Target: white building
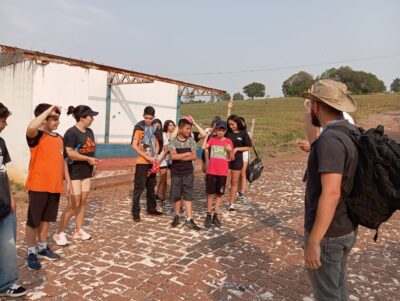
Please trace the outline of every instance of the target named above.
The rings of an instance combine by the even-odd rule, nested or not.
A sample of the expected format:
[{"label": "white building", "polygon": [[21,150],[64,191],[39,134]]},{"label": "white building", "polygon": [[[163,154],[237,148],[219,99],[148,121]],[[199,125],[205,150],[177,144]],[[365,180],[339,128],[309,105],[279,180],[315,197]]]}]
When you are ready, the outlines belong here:
[{"label": "white building", "polygon": [[133,126],[142,119],[143,109],[150,104],[156,108],[156,117],[163,121],[168,119],[175,120],[179,117],[179,100],[182,95],[212,95],[225,93],[224,91],[166,78],[64,57],[6,46],[0,45],[0,101],[7,106],[12,113],[8,120],[8,126],[2,134],[13,158],[8,170],[10,177],[19,182],[25,182],[29,161],[29,151],[25,136],[26,127],[33,117],[33,111],[36,105],[43,102],[59,105],[63,107],[60,126],[58,131],[61,135],[76,122],[71,115],[67,117],[66,112],[69,105],[87,105],[99,113],[92,126],[98,145],[99,156],[108,157],[117,157],[126,156],[130,150],[128,145],[131,140]]}]

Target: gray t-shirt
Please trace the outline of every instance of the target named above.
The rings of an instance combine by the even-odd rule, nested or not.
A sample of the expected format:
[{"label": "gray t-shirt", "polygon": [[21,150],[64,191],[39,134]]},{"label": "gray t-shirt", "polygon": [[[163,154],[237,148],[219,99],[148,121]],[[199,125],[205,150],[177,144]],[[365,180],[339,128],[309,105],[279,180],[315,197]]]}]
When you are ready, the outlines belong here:
[{"label": "gray t-shirt", "polygon": [[[179,154],[187,152],[192,152],[196,150],[196,143],[192,137],[189,137],[182,141],[178,137],[172,138],[169,142],[168,147],[168,151]],[[185,176],[194,172],[193,161],[173,160],[171,168],[171,176]]]},{"label": "gray t-shirt", "polygon": [[[341,189],[348,194],[351,190],[354,177],[358,162],[358,155],[356,146],[349,136],[335,129],[338,126],[345,126],[357,132],[356,127],[350,124],[347,120],[336,123],[322,132],[320,136],[312,145],[307,167],[307,179],[305,199],[305,229],[310,233],[315,221],[318,203],[322,191],[321,180],[321,173],[335,173],[342,174],[342,182]],[[348,215],[347,208],[342,195],[337,208],[333,219],[326,234],[327,237],[338,237],[349,233],[354,230],[356,226],[352,223]]]}]

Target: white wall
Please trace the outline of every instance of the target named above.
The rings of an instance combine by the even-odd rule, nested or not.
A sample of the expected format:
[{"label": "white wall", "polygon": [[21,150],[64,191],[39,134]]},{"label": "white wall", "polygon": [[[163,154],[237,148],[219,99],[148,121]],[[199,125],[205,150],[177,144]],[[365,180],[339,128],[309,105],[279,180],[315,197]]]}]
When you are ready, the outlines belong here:
[{"label": "white wall", "polygon": [[178,86],[160,82],[153,82],[155,83],[123,85],[112,86],[110,118],[110,142],[130,142],[134,125],[139,121],[143,119],[143,111],[145,107],[150,105],[154,107],[156,111],[156,117],[163,122],[168,119],[175,120],[176,116]]},{"label": "white wall", "polygon": [[8,125],[0,135],[5,139],[12,161],[8,168],[8,172],[10,177],[20,183],[24,183],[27,173],[27,169],[29,162],[29,149],[26,142],[26,127],[31,118],[32,106],[33,80],[33,76],[35,67],[35,63],[31,61],[26,61],[0,68],[0,101],[13,113],[7,120]]},{"label": "white wall", "polygon": [[[10,176],[20,182],[25,181],[29,163],[29,149],[26,143],[25,133],[27,124],[34,118],[33,111],[37,104],[45,102],[62,106],[61,122],[58,131],[62,136],[67,129],[75,124],[74,117],[65,115],[69,106],[88,105],[94,110],[99,112],[92,126],[97,142],[104,142],[107,83],[107,72],[93,69],[87,69],[76,66],[52,63],[42,65],[32,61],[26,61],[0,68],[0,100],[14,113],[8,120],[9,125],[1,135],[5,138],[13,160],[9,170]],[[111,95],[110,142],[115,143],[130,143],[133,127],[142,117],[144,108],[150,104],[156,108],[156,117],[164,121],[168,119],[176,120],[176,111],[178,86],[161,82],[155,82],[148,84],[137,84],[113,86]]]}]

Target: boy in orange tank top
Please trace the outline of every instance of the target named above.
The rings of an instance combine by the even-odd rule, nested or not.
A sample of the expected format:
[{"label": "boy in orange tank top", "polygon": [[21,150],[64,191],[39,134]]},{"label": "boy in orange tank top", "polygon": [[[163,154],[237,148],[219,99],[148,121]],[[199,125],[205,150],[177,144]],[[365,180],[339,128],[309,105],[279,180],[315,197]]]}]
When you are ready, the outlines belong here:
[{"label": "boy in orange tank top", "polygon": [[29,196],[29,202],[26,227],[26,240],[28,249],[27,254],[27,265],[30,270],[38,270],[42,267],[37,258],[49,260],[56,260],[61,258],[58,254],[54,253],[47,244],[49,222],[56,222],[60,197],[63,190],[63,181],[65,178],[66,184],[65,194],[69,195],[71,183],[66,162],[66,154],[62,137],[54,131],[57,129],[60,122],[60,107],[48,104],[39,104],[34,111],[35,119],[31,121],[27,128],[26,136],[31,155],[28,175],[26,186]]}]

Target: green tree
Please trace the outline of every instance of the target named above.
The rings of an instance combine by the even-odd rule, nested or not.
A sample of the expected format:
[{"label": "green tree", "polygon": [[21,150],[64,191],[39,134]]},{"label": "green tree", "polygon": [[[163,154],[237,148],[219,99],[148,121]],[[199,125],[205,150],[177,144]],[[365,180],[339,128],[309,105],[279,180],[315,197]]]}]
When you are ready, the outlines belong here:
[{"label": "green tree", "polygon": [[313,76],[305,71],[301,71],[295,74],[294,74],[284,81],[282,85],[282,90],[285,97],[292,96],[298,96],[303,92],[309,89],[314,82]]},{"label": "green tree", "polygon": [[349,91],[354,94],[362,94],[384,92],[387,90],[382,80],[378,79],[376,75],[362,71],[356,71],[348,66],[343,66],[337,69],[333,68],[329,69],[322,73],[317,79],[331,79],[342,82],[346,84]]},{"label": "green tree", "polygon": [[223,94],[218,96],[218,101],[230,101],[231,99],[231,95],[228,93]]},{"label": "green tree", "polygon": [[400,92],[400,78],[395,78],[392,83],[390,87],[390,90],[394,92]]},{"label": "green tree", "polygon": [[243,86],[243,91],[247,96],[253,100],[256,97],[264,97],[265,95],[265,85],[264,85],[260,83],[252,82],[254,83],[249,84],[244,87]]},{"label": "green tree", "polygon": [[244,96],[239,92],[235,93],[234,92],[232,99],[235,101],[240,100],[244,100]]}]

